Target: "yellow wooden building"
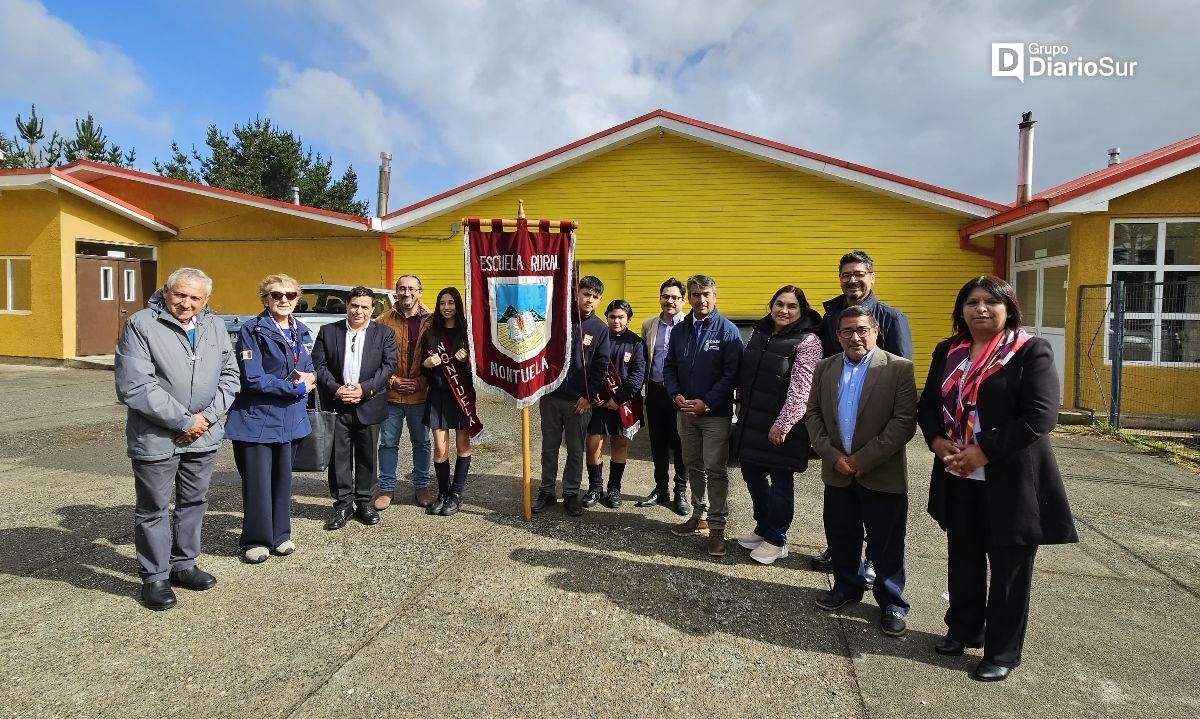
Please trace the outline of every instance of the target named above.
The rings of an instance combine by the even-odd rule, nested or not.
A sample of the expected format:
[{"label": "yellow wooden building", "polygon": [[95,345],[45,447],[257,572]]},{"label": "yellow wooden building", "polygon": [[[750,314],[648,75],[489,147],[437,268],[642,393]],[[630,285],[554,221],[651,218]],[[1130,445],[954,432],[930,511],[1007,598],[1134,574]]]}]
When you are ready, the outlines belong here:
[{"label": "yellow wooden building", "polygon": [[802,287],[814,306],[841,293],[837,280],[839,256],[853,249],[864,249],[875,259],[878,297],[908,313],[913,331],[918,373],[923,373],[934,344],[950,332],[950,315],[956,292],[968,277],[993,272],[997,261],[990,238],[974,244],[960,239],[958,229],[973,220],[995,214],[1006,206],[665,112],[657,111],[394,212],[381,219],[395,256],[395,274],[412,273],[421,277],[428,302],[441,286],[463,285],[463,237],[457,226],[463,216],[512,217],[521,198],[530,217],[578,221],[576,257],[582,274],[596,274],[606,284],[605,299],[625,298],[639,318],[658,312],[658,287],[664,279],[704,272],[718,280],[718,309],[732,318],[761,317],[774,290],[788,282]]},{"label": "yellow wooden building", "polygon": [[1200,426],[1200,135],[1105,168],[1036,194],[1028,201],[962,228],[964,241],[991,241],[1005,250],[1007,275],[1017,290],[1029,329],[1052,340],[1064,380],[1064,406],[1107,412],[1111,394],[1112,290],[1107,286],[1119,280],[1126,282],[1121,405],[1123,414],[1178,418]]},{"label": "yellow wooden building", "polygon": [[84,355],[111,354],[124,318],[141,307],[170,271],[183,265],[202,268],[215,279],[211,306],[218,311],[249,313],[262,310],[256,294],[259,281],[270,272],[285,272],[301,280],[340,283],[376,282],[382,271],[379,237],[370,219],[290,204],[82,160],[59,169],[0,170],[0,299],[0,356],[61,359]]}]

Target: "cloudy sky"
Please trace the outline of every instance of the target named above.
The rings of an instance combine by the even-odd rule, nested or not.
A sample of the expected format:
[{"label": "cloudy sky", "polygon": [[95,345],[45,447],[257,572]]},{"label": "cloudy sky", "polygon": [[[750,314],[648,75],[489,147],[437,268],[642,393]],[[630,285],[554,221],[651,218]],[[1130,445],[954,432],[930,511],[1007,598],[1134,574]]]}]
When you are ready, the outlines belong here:
[{"label": "cloudy sky", "polygon": [[[394,153],[392,208],[402,206],[658,108],[998,201],[1010,202],[1015,192],[1015,126],[1026,109],[1038,119],[1034,182],[1037,190],[1105,166],[1107,147],[1121,146],[1125,158],[1200,133],[1200,49],[1200,3],[1195,0],[1085,0],[1069,4],[1027,0],[862,0],[837,4],[754,0],[213,0],[202,3],[0,0],[0,132],[14,134],[12,119],[35,103],[50,127],[69,128],[73,118],[92,112],[117,144],[136,147],[142,170],[168,156],[171,140],[202,146],[208,124],[227,130],[256,116],[268,117],[335,161],[336,172],[352,163],[360,177],[360,197],[372,199],[379,151]],[[993,41],[1067,46],[1066,59],[1137,61],[1132,78],[991,77],[990,54]]]}]

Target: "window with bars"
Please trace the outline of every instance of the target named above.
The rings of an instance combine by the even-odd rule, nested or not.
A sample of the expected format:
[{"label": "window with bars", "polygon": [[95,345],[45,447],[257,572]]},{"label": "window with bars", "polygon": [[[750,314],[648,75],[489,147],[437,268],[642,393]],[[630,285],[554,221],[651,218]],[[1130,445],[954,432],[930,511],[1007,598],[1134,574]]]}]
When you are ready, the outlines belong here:
[{"label": "window with bars", "polygon": [[1110,260],[1110,282],[1125,282],[1123,361],[1162,365],[1200,365],[1200,219],[1116,221],[1112,223],[1112,250]]}]

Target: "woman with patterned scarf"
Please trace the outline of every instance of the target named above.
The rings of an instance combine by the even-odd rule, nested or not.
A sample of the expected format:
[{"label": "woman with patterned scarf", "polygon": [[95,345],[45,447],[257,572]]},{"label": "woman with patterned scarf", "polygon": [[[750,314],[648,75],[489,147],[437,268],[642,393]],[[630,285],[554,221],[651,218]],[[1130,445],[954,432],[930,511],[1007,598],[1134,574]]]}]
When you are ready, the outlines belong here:
[{"label": "woman with patterned scarf", "polygon": [[1060,408],[1060,389],[1050,344],[1021,330],[1021,314],[1013,287],[999,277],[983,276],[967,281],[958,294],[952,318],[955,335],[937,345],[918,409],[918,422],[934,456],[928,511],[947,534],[949,607],[946,613],[947,634],[934,648],[941,655],[961,655],[966,647],[983,648],[983,657],[971,676],[980,681],[1002,681],[1020,664],[1028,614],[1035,553],[1040,545],[1079,541],[1049,438]]}]

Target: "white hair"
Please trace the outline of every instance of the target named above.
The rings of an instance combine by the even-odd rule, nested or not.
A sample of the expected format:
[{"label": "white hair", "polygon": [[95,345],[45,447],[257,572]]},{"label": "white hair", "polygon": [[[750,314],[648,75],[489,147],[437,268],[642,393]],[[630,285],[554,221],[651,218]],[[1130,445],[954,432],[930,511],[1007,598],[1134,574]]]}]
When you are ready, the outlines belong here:
[{"label": "white hair", "polygon": [[167,279],[165,286],[169,289],[174,289],[176,283],[180,280],[196,281],[204,283],[206,290],[206,296],[211,296],[212,288],[212,281],[210,277],[200,269],[186,267],[182,267],[172,272]]}]

